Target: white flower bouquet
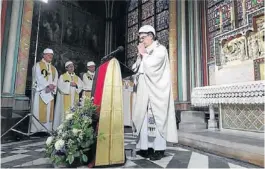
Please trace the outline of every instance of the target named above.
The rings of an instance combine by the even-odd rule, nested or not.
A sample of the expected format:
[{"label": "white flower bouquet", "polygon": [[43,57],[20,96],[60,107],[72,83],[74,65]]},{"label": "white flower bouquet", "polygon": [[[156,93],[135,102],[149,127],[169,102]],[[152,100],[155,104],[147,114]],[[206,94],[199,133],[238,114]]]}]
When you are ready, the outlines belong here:
[{"label": "white flower bouquet", "polygon": [[98,118],[96,111],[97,107],[93,104],[91,100],[87,98],[84,98],[82,106],[77,104],[71,111],[66,113],[65,121],[59,126],[53,135],[49,137],[46,141],[46,156],[50,158],[53,163],[58,166],[63,165],[69,167],[75,165],[79,166],[88,164],[89,160],[89,156],[91,156],[91,146],[95,143],[96,139],[100,139],[103,138],[101,133],[97,135],[94,131]]}]

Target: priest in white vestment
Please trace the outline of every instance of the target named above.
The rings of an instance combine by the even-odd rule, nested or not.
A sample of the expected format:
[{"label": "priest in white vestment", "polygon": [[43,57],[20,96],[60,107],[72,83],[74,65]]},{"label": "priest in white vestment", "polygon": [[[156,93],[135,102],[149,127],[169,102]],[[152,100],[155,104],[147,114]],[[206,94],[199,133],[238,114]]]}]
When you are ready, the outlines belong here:
[{"label": "priest in white vestment", "polygon": [[95,66],[96,66],[94,62],[93,61],[89,61],[87,64],[87,72],[83,74],[83,81],[84,85],[83,92],[83,96],[90,97],[91,97],[91,93],[93,82],[93,81],[95,74]]},{"label": "priest in white vestment", "polygon": [[37,121],[33,116],[31,122],[31,127],[30,131],[33,132],[46,131],[47,128],[48,132],[52,131],[52,127],[54,115],[54,96],[56,93],[58,77],[58,73],[56,69],[51,63],[54,54],[52,49],[47,48],[43,52],[43,56],[42,60],[38,62],[35,66],[34,65],[32,71],[33,89],[34,95],[33,102],[32,107],[33,105],[33,115],[39,120]]},{"label": "priest in white vestment", "polygon": [[71,109],[76,105],[79,103],[79,93],[82,91],[83,87],[83,83],[81,79],[74,73],[74,65],[72,61],[68,61],[65,63],[66,73],[62,74],[59,79],[58,82],[58,90],[57,94],[55,110],[54,123],[53,129],[56,130],[57,128],[63,121],[67,115],[67,114],[71,113]]},{"label": "priest in white vestment", "polygon": [[177,129],[175,115],[174,101],[173,98],[171,82],[170,67],[167,49],[157,41],[155,39],[156,33],[154,28],[148,24],[139,29],[139,36],[140,42],[138,46],[138,55],[137,60],[131,68],[136,72],[136,84],[137,90],[135,103],[133,111],[133,132],[138,138],[136,148],[140,149],[139,154],[151,160],[159,160],[164,156],[164,152],[166,149],[166,145],[167,141],[173,143],[178,143]]}]

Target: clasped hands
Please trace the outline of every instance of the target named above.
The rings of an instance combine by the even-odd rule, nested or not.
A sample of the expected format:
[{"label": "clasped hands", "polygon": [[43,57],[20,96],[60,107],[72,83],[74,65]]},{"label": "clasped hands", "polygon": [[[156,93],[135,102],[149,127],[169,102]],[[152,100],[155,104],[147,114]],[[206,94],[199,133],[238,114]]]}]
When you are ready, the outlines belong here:
[{"label": "clasped hands", "polygon": [[142,56],[141,57],[145,55],[146,53],[147,55],[147,51],[143,43],[139,43],[138,47],[137,45],[138,51],[138,55]]},{"label": "clasped hands", "polygon": [[75,87],[78,85],[74,82],[70,82],[70,86]]},{"label": "clasped hands", "polygon": [[56,86],[53,84],[48,84],[50,85],[46,86],[45,91],[47,93],[54,92],[54,90]]}]

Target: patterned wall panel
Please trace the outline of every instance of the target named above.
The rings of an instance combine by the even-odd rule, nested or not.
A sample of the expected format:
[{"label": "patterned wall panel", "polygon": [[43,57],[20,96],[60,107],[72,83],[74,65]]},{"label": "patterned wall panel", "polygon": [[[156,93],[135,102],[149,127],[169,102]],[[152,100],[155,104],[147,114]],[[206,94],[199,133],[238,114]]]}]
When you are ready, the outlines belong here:
[{"label": "patterned wall panel", "polygon": [[153,16],[149,18],[143,21],[142,21],[141,25],[150,25],[154,27],[155,26],[154,23],[155,23],[154,20],[154,16]]},{"label": "patterned wall panel", "polygon": [[154,3],[155,1],[153,0],[151,0],[142,5],[141,10],[142,10],[142,14],[141,19],[144,20],[149,17],[153,16],[154,14]]},{"label": "patterned wall panel", "polygon": [[168,29],[164,29],[166,30],[163,30],[157,33],[157,38],[159,42],[163,45],[168,48],[169,44],[169,39],[168,41],[169,37],[169,33]]},{"label": "patterned wall panel", "polygon": [[[130,66],[135,62],[137,49],[138,39],[137,33],[139,28],[138,26],[147,25],[145,24],[151,25],[155,28],[157,32],[157,36],[160,43],[168,47],[168,34],[169,12],[168,10],[169,6],[169,0],[132,0],[129,4],[128,11],[128,16],[127,39],[127,46],[126,44],[127,50],[126,63],[129,67]],[[137,22],[140,20],[140,23]]]},{"label": "patterned wall panel", "polygon": [[135,24],[138,23],[138,9],[135,9],[135,10],[129,13],[128,14],[128,27],[130,27]]},{"label": "patterned wall panel", "polygon": [[[237,10],[238,22],[238,26],[240,27],[244,25],[243,19],[245,18],[246,20],[246,16],[247,14],[252,12],[262,7],[264,7],[264,0],[247,0],[241,1],[243,0],[237,0],[236,3]],[[245,13],[245,16],[242,15]]]},{"label": "patterned wall panel", "polygon": [[253,12],[254,11],[262,7],[264,7],[264,0],[245,0],[246,2],[247,13]]},{"label": "patterned wall panel", "polygon": [[169,7],[169,0],[156,0],[156,13],[159,13],[163,11],[163,10],[167,10]]},{"label": "patterned wall panel", "polygon": [[241,0],[237,0],[236,2],[237,12],[238,26],[240,27],[244,25],[243,20],[243,8],[242,4],[243,6],[243,1]]},{"label": "patterned wall panel", "polygon": [[161,31],[160,30],[168,28],[169,27],[168,23],[169,25],[169,11],[167,10],[162,12],[158,14],[157,13],[156,22],[157,27],[156,29],[157,31]]},{"label": "patterned wall panel", "polygon": [[209,0],[208,3],[208,8],[209,8],[225,0]]},{"label": "patterned wall panel", "polygon": [[138,44],[136,40],[135,42],[129,43],[127,47],[127,59],[131,59],[131,58],[135,59],[137,54],[137,46]]},{"label": "patterned wall panel", "polygon": [[127,42],[130,42],[137,39],[138,37],[138,25],[137,24],[133,26],[129,28],[128,27],[128,31]]},{"label": "patterned wall panel", "polygon": [[138,1],[136,0],[131,0],[129,3],[128,12],[132,11],[133,10],[138,7]]},{"label": "patterned wall panel", "polygon": [[226,129],[232,129],[243,130],[260,132],[264,132],[264,105],[260,104],[233,104],[229,105],[222,105],[221,109],[222,117],[222,127]]},{"label": "patterned wall panel", "polygon": [[208,37],[209,43],[210,55],[208,57],[208,61],[213,61],[214,59],[214,38],[218,33],[218,31],[217,31],[210,33]]},{"label": "patterned wall panel", "polygon": [[[208,9],[208,26],[209,32],[212,32],[220,29],[220,25],[223,25],[221,26],[225,27],[231,24],[231,9],[232,1],[225,1],[221,3],[212,7]],[[220,18],[220,14],[222,14],[222,18]],[[221,21],[222,23],[222,24],[220,23]]]},{"label": "patterned wall panel", "polygon": [[141,0],[142,4],[143,4],[149,1],[150,0]]}]

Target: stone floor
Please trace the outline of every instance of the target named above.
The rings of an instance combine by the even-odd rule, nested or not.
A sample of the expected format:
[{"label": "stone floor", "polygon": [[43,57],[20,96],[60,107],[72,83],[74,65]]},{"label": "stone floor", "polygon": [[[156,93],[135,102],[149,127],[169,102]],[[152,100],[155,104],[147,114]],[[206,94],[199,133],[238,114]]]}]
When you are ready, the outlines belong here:
[{"label": "stone floor", "polygon": [[[136,157],[132,157],[130,152],[126,151],[127,161],[123,168],[256,168],[258,167],[246,163],[210,154],[203,152],[187,147],[177,145],[176,147],[168,146],[164,158],[158,161],[150,161],[149,159],[145,159],[137,155]],[[1,168],[53,168],[53,166],[48,159],[44,157],[44,150],[45,138],[31,138],[33,139],[23,141],[7,143],[1,145]],[[125,147],[131,146],[135,147],[135,139],[131,133],[125,133]]]}]

